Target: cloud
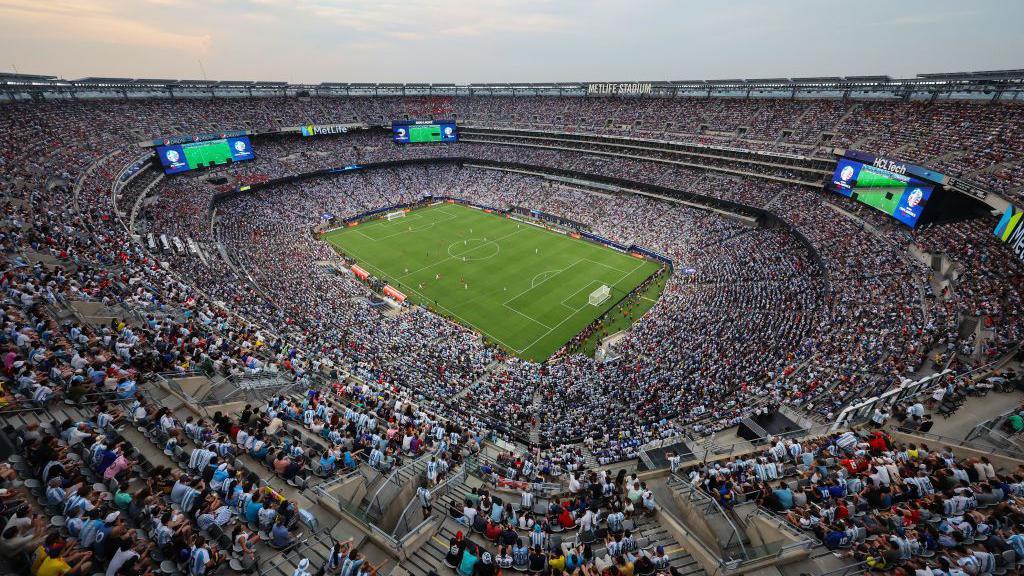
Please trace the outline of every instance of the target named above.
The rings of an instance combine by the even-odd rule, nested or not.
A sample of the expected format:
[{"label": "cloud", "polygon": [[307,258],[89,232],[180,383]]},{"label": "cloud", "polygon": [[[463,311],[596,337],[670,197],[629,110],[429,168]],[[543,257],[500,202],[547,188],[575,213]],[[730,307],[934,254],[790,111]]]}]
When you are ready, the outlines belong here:
[{"label": "cloud", "polygon": [[297,0],[280,5],[276,0],[249,0],[265,7],[271,7],[284,13],[292,12],[300,16],[311,16],[324,23],[355,31],[388,34],[399,38],[403,34],[412,39],[428,37],[475,36],[505,32],[525,34],[543,34],[555,32],[571,32],[575,27],[576,19],[566,7],[577,3],[572,1],[562,3],[545,0],[528,0],[515,2],[504,0]]},{"label": "cloud", "polygon": [[719,0],[711,3],[694,0],[0,0],[0,54],[19,69],[72,76],[115,75],[146,77],[193,77],[200,58],[210,77],[230,78],[359,81],[536,81],[590,78],[659,79],[868,74],[1013,67],[1024,43],[1014,26],[1024,15],[1024,2],[984,2],[967,5],[957,0],[863,0],[854,11],[841,12],[855,27],[840,25],[835,6],[825,0]]},{"label": "cloud", "polygon": [[[163,48],[173,46],[178,50],[201,54],[208,50],[212,37],[207,33],[172,32],[172,27],[159,26],[131,17],[119,9],[118,3],[99,0],[74,1],[60,0],[37,2],[26,0],[0,0],[0,28],[12,36],[110,44],[132,47]],[[157,4],[161,0],[148,0]]]},{"label": "cloud", "polygon": [[888,18],[866,23],[867,25],[880,26],[919,27],[946,22],[959,22],[976,16],[977,12],[970,10],[964,10],[962,11],[939,12],[935,11],[925,12],[905,16]]}]

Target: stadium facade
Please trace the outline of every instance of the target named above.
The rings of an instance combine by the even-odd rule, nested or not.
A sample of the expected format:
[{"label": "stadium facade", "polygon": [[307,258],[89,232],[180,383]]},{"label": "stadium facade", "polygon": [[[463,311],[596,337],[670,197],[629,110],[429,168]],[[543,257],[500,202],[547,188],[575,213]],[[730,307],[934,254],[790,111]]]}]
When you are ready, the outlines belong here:
[{"label": "stadium facade", "polygon": [[[318,84],[0,75],[0,182],[4,203],[4,360],[0,444],[11,465],[0,472],[7,489],[17,489],[44,545],[40,563],[130,562],[169,574],[225,571],[300,576],[322,566],[384,574],[492,573],[499,566],[537,572],[574,564],[631,566],[635,574],[832,574],[975,566],[980,574],[1014,573],[1024,530],[1010,504],[1021,492],[1020,348],[1024,333],[1020,209],[1024,197],[1021,70],[915,76],[524,84]],[[515,317],[539,334],[558,333],[568,312],[610,307],[543,362],[517,357],[476,322]],[[617,282],[635,262],[658,269],[616,293]],[[27,572],[33,561],[27,548],[5,560],[12,572]],[[548,247],[587,243],[564,261],[544,258]],[[110,545],[89,541],[85,524],[111,535]],[[410,290],[455,297],[405,301]],[[330,229],[359,239],[329,246]],[[153,541],[156,561],[131,557]]]}]

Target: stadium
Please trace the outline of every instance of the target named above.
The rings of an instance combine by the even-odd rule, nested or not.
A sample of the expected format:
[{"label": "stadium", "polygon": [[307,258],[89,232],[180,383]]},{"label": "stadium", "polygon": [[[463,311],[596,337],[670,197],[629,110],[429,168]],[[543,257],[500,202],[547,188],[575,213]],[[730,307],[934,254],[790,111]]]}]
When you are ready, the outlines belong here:
[{"label": "stadium", "polygon": [[3,377],[0,392],[1,574],[357,576],[637,575],[979,575],[1024,573],[1024,354],[1024,177],[1024,70],[679,81],[426,83],[281,82],[0,74],[0,198],[3,202]]}]

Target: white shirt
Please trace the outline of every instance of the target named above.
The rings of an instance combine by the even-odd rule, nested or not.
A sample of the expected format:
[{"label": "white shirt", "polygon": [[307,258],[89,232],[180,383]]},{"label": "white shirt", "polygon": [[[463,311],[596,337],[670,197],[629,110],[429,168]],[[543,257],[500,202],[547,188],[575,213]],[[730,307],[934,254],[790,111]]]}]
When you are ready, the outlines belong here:
[{"label": "white shirt", "polygon": [[106,576],[115,576],[120,569],[126,564],[139,557],[139,554],[130,548],[127,551],[117,550],[109,562],[106,572]]}]

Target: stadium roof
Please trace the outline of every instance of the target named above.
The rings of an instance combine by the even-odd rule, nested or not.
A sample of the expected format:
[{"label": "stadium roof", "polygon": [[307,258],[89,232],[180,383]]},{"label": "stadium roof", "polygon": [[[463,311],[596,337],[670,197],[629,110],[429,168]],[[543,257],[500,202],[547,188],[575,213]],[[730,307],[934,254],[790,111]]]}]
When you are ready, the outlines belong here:
[{"label": "stadium roof", "polygon": [[918,74],[917,77],[931,79],[956,80],[999,79],[1012,79],[1024,76],[1024,69],[1017,69],[1013,70],[987,71],[970,72],[942,73]]},{"label": "stadium roof", "polygon": [[128,84],[133,83],[136,79],[128,78],[102,77],[86,77],[71,81],[73,84],[84,84],[88,85],[95,84]]},{"label": "stadium roof", "polygon": [[863,76],[848,76],[843,79],[847,81],[860,82],[884,82],[892,80],[890,76],[886,75],[867,75]]},{"label": "stadium roof", "polygon": [[837,82],[841,82],[843,79],[837,76],[832,76],[828,77],[807,77],[793,78],[791,82],[802,83],[816,83]]},{"label": "stadium roof", "polygon": [[56,80],[57,76],[43,75],[37,75],[13,73],[4,73],[0,72],[0,81],[33,81],[52,80]]},{"label": "stadium roof", "polygon": [[238,94],[238,88],[260,88],[294,92],[309,91],[324,95],[372,94],[395,95],[411,91],[438,95],[539,94],[583,95],[640,94],[667,97],[699,91],[712,95],[719,93],[733,95],[767,89],[784,90],[795,94],[802,91],[813,94],[829,91],[876,93],[887,92],[903,96],[913,91],[935,94],[966,92],[984,94],[1004,92],[1024,93],[1024,69],[918,74],[914,78],[894,79],[887,75],[829,76],[825,77],[725,79],[701,80],[602,82],[545,82],[477,83],[461,84],[440,82],[430,83],[403,83],[323,82],[319,84],[294,84],[280,81],[139,79],[107,77],[87,77],[70,81],[47,75],[0,73],[0,84],[5,92],[73,92],[78,88],[88,88],[93,94],[112,87],[111,96],[124,96],[132,90],[145,90],[147,95],[164,87],[171,94],[179,94],[190,89],[216,95],[218,89],[224,89],[231,94]]}]

